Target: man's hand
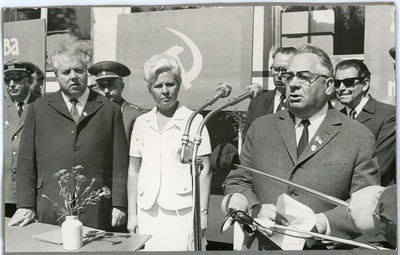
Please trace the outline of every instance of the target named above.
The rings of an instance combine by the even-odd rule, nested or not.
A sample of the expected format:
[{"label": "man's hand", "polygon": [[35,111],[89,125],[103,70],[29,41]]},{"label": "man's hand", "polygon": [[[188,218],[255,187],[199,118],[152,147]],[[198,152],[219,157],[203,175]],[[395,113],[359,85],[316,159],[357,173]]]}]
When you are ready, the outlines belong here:
[{"label": "man's hand", "polygon": [[280,215],[276,213],[276,206],[272,204],[262,204],[260,211],[257,216],[258,217],[253,220],[266,227],[262,227],[256,224],[255,225],[256,228],[259,232],[267,237],[270,237],[274,232],[267,228],[271,228],[276,224],[278,224],[286,226],[288,225],[288,221],[283,217]]},{"label": "man's hand", "polygon": [[137,215],[130,214],[129,213],[128,218],[127,228],[129,232],[137,234],[138,232],[138,219]]},{"label": "man's hand", "polygon": [[379,225],[376,225],[374,218],[374,211],[381,193],[385,188],[385,187],[375,185],[369,186],[352,193],[348,208],[349,216],[358,230],[362,233],[368,235],[375,235],[381,232]]},{"label": "man's hand", "polygon": [[14,214],[8,224],[8,226],[14,226],[18,225],[21,227],[28,225],[28,224],[37,220],[36,213],[34,209],[28,208],[19,208]]},{"label": "man's hand", "polygon": [[112,219],[111,223],[112,227],[118,227],[126,223],[127,219],[126,218],[126,210],[127,209],[121,208],[114,207],[112,210]]}]

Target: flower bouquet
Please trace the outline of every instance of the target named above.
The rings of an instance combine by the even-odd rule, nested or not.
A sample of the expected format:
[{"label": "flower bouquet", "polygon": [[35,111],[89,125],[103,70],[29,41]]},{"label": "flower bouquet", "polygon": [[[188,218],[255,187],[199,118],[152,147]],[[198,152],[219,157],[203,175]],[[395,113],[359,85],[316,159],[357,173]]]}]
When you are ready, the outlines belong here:
[{"label": "flower bouquet", "polygon": [[86,177],[80,173],[83,168],[80,164],[79,166],[72,167],[72,172],[66,169],[62,169],[53,174],[53,177],[58,179],[58,182],[60,189],[59,195],[63,198],[64,205],[60,205],[46,195],[42,194],[43,197],[47,199],[60,209],[61,215],[57,221],[65,216],[66,220],[62,225],[63,245],[66,250],[74,250],[78,249],[82,246],[83,236],[82,232],[84,227],[77,217],[84,209],[85,205],[92,205],[97,203],[101,197],[110,198],[111,192],[109,188],[105,186],[95,191],[91,190],[92,186],[95,181],[93,177],[89,185],[84,188],[83,184],[87,181]]}]

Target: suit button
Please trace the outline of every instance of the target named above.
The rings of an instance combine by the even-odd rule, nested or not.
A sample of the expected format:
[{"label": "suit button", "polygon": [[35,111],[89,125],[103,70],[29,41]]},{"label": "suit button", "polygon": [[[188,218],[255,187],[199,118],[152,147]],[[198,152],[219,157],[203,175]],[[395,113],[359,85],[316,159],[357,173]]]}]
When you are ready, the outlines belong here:
[{"label": "suit button", "polygon": [[12,169],[12,173],[16,174],[16,169]]},{"label": "suit button", "polygon": [[75,130],[71,130],[71,134],[74,134],[75,132]]},{"label": "suit button", "polygon": [[15,156],[17,155],[17,152],[15,151],[13,151],[12,155]]},{"label": "suit button", "polygon": [[16,135],[15,134],[14,139],[18,139],[18,135]]},{"label": "suit button", "polygon": [[290,196],[292,197],[296,196],[296,193],[292,191],[291,193],[290,191]]}]

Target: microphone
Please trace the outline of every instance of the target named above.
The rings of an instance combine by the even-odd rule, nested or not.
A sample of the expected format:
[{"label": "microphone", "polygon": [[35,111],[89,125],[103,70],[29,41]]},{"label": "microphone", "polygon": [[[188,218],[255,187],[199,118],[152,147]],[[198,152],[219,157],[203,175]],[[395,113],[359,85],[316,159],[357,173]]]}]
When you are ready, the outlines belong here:
[{"label": "microphone", "polygon": [[[230,95],[232,89],[230,85],[231,84],[229,84],[225,82],[221,82],[216,88],[216,93],[210,98],[206,100],[206,102],[191,114],[186,124],[185,130],[184,132],[181,140],[182,142],[180,158],[181,163],[189,163],[191,156],[192,155],[188,156],[188,155],[186,147],[188,145],[189,141],[189,135],[190,127],[196,115],[200,113],[202,110],[216,102],[219,98],[224,98]],[[188,150],[191,151],[193,150]]]},{"label": "microphone", "polygon": [[224,98],[229,96],[232,90],[231,85],[225,82],[221,82],[216,88],[216,94],[214,94],[211,98],[207,99],[207,103],[208,101],[210,106],[211,105],[216,102],[219,98]]},{"label": "microphone", "polygon": [[195,140],[195,145],[200,145],[201,139],[201,134],[204,127],[208,120],[217,113],[221,111],[223,109],[229,106],[232,106],[242,101],[247,98],[252,98],[252,99],[258,96],[262,93],[262,87],[259,83],[255,83],[248,85],[246,88],[246,92],[242,93],[235,97],[231,99],[226,103],[213,110],[208,114],[206,116],[200,124],[197,133]]},{"label": "microphone", "polygon": [[249,98],[253,99],[260,95],[262,92],[262,87],[261,85],[257,83],[255,83],[248,85],[246,88],[246,92],[242,93],[231,99],[228,101],[232,101],[230,103],[231,106],[236,104],[242,101],[247,98]]},{"label": "microphone", "polygon": [[214,173],[219,170],[229,170],[236,169],[236,166],[234,164],[240,165],[240,162],[238,150],[235,146],[229,143],[224,143],[219,145],[213,150],[213,151],[210,158],[211,169],[213,173]]},{"label": "microphone", "polygon": [[232,218],[231,214],[236,211],[242,211],[247,214],[249,210],[248,206],[248,202],[246,198],[246,197],[239,193],[233,193],[226,195],[223,199],[221,203],[221,208],[224,214],[225,214],[225,218],[229,216],[230,217],[226,220],[221,228],[221,233],[224,233],[234,222],[238,222],[243,224],[252,225],[252,223],[247,217],[243,217],[242,213],[237,213],[239,214],[234,215],[233,214],[234,218]]}]

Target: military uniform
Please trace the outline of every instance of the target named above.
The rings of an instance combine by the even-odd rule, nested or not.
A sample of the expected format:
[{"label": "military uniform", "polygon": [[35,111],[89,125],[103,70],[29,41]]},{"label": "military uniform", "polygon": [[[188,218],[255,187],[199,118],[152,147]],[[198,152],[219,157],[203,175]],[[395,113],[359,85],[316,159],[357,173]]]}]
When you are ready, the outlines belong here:
[{"label": "military uniform", "polygon": [[128,102],[123,98],[121,100],[121,108],[124,126],[128,141],[129,144],[134,124],[137,117],[146,112],[146,111],[139,107],[133,104]]}]

